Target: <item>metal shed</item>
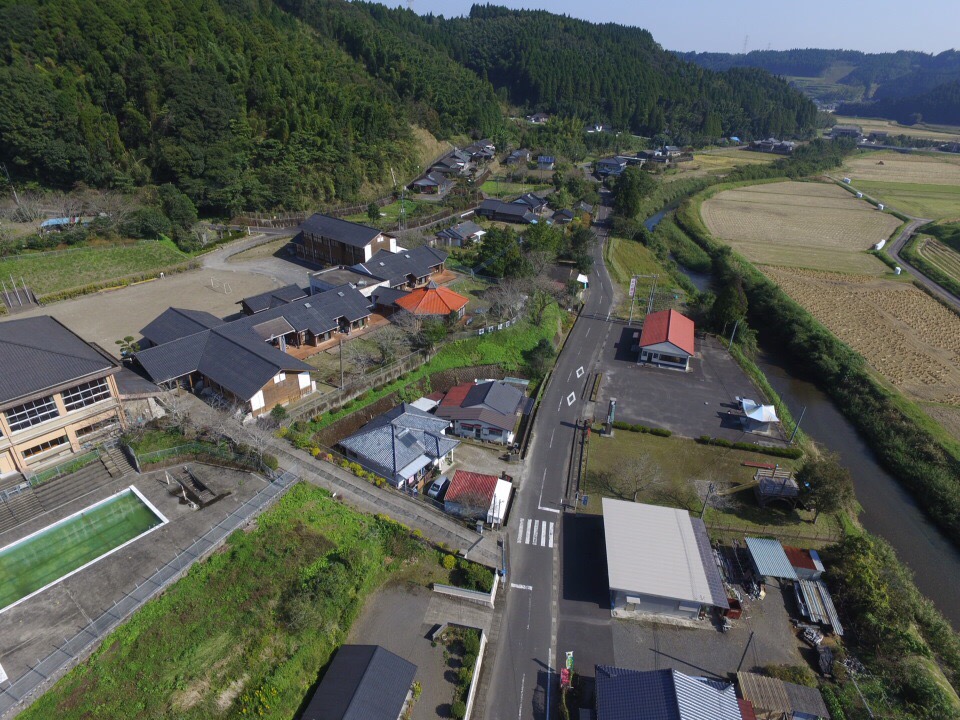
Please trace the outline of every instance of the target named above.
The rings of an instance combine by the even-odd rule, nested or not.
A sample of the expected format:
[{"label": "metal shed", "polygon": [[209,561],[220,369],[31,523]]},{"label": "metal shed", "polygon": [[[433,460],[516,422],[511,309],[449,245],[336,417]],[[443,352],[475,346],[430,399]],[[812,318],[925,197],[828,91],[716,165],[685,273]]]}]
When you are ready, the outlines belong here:
[{"label": "metal shed", "polygon": [[759,575],[765,577],[797,581],[798,577],[780,542],[774,539],[762,538],[752,538],[745,538],[755,569]]}]

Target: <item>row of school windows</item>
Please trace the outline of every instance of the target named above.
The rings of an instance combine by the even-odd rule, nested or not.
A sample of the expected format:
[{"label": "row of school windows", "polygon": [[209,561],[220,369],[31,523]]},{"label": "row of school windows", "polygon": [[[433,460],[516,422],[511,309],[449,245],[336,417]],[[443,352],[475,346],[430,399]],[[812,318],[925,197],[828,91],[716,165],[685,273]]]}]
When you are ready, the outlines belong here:
[{"label": "row of school windows", "polygon": [[[22,451],[23,458],[28,459],[69,444],[69,437],[65,434],[51,439],[50,439]],[[112,416],[76,430],[76,435],[79,440],[106,428],[116,425],[117,421],[116,417]]]},{"label": "row of school windows", "polygon": [[[55,418],[60,415],[54,396],[48,396],[15,407],[6,411],[5,416],[11,432],[16,432],[42,423]],[[63,404],[67,412],[78,410],[106,399],[110,397],[110,388],[107,379],[103,378],[82,384],[69,389],[61,393]]]}]

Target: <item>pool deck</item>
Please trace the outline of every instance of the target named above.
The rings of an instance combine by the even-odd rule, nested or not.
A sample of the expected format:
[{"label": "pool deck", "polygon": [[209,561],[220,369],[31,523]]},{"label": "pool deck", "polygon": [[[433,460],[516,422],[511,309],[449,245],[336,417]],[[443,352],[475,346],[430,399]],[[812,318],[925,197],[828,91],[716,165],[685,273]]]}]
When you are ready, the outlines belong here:
[{"label": "pool deck", "polygon": [[192,510],[170,494],[162,483],[163,471],[141,475],[127,474],[97,491],[0,535],[1,547],[44,528],[133,484],[169,521],[151,533],[3,613],[0,629],[0,663],[11,681],[15,681],[89,623],[106,611],[184,549],[267,485],[266,481],[247,473],[204,465],[196,466],[204,481],[218,491],[230,491],[230,495],[199,511]]}]

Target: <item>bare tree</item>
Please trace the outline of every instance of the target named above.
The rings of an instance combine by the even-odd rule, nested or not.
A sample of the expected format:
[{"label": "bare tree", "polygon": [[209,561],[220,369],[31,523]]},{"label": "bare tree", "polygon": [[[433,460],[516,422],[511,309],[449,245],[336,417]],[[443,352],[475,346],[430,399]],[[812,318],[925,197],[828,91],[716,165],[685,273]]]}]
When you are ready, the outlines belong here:
[{"label": "bare tree", "polygon": [[376,360],[366,346],[362,343],[354,341],[344,343],[341,347],[345,369],[349,365],[349,372],[355,375],[362,376],[371,368],[376,364]]},{"label": "bare tree", "polygon": [[43,204],[43,200],[42,196],[35,192],[26,191],[19,194],[20,202],[10,218],[15,222],[22,223],[34,222],[44,217]]},{"label": "bare tree", "polygon": [[387,364],[394,361],[397,357],[405,353],[410,348],[410,338],[408,333],[401,328],[395,325],[389,325],[375,332],[372,337],[380,354],[380,358],[381,364]]},{"label": "bare tree", "polygon": [[273,431],[262,422],[258,421],[251,424],[242,426],[242,437],[244,442],[249,445],[257,457],[261,459],[274,440]]},{"label": "bare tree", "polygon": [[535,278],[540,278],[548,267],[554,263],[556,259],[556,254],[548,250],[532,250],[526,254],[527,261],[529,262],[533,270],[533,274]]},{"label": "bare tree", "polygon": [[114,191],[90,191],[85,198],[85,204],[91,214],[109,219],[111,226],[121,226],[137,208],[137,204],[127,195]]},{"label": "bare tree", "polygon": [[496,285],[486,291],[485,297],[490,302],[492,312],[501,318],[508,318],[513,316],[522,308],[527,294],[525,281],[510,278],[502,280]]},{"label": "bare tree", "polygon": [[649,453],[643,453],[638,457],[625,463],[622,469],[621,476],[624,484],[633,494],[633,501],[636,502],[639,494],[661,484],[664,480],[662,470],[659,465]]},{"label": "bare tree", "polygon": [[56,217],[67,218],[71,218],[82,214],[85,206],[83,197],[75,193],[68,193],[60,191],[55,191],[46,198],[46,205],[52,209]]}]

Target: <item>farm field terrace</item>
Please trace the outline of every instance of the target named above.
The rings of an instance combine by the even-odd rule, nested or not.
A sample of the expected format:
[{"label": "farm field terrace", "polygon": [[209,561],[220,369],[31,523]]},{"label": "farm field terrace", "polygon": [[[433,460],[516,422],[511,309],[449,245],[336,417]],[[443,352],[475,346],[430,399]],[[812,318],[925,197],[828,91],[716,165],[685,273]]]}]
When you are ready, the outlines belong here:
[{"label": "farm field terrace", "polygon": [[837,124],[848,124],[860,126],[864,134],[868,135],[872,132],[886,132],[893,136],[904,135],[916,138],[934,140],[955,141],[960,140],[960,127],[940,125],[929,125],[920,124],[912,126],[903,125],[892,120],[834,116]]},{"label": "farm field terrace", "polygon": [[98,718],[158,718],[203,719],[228,717],[293,718],[334,650],[346,639],[349,629],[368,595],[388,577],[404,577],[434,563],[435,556],[405,528],[385,518],[363,515],[332,499],[327,492],[303,483],[293,486],[277,505],[260,516],[254,530],[233,532],[222,550],[191,568],[187,575],[104,639],[100,648],[19,716],[27,720]]},{"label": "farm field terrace", "polygon": [[917,241],[917,251],[925,260],[960,284],[960,254],[934,237],[920,236]]},{"label": "farm field terrace", "polygon": [[777,182],[722,191],[704,202],[700,211],[704,222],[714,237],[727,243],[750,260],[762,264],[877,275],[888,271],[884,264],[867,252],[878,241],[889,238],[901,221],[880,211],[834,184],[801,182]]},{"label": "farm field terrace", "polygon": [[852,179],[854,188],[862,191],[871,197],[911,216],[938,219],[960,215],[960,158],[941,155],[881,152],[862,154],[847,161],[841,173]]},{"label": "farm field terrace", "polygon": [[832,332],[866,358],[877,372],[914,399],[960,407],[960,317],[911,284],[864,275],[855,276],[768,266],[759,269]]}]

